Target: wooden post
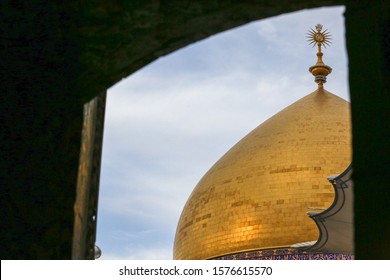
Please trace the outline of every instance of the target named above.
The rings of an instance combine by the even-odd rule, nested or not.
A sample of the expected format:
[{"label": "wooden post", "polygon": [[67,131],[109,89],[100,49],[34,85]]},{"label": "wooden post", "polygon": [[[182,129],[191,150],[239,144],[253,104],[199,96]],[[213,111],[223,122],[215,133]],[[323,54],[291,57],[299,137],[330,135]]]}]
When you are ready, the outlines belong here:
[{"label": "wooden post", "polygon": [[99,95],[84,105],[84,115],[81,145],[76,194],[76,198],[74,208],[75,216],[72,249],[72,259],[95,259],[95,255],[94,251],[96,238],[97,212],[99,187],[100,170],[103,139],[104,121],[106,97],[106,92]]}]

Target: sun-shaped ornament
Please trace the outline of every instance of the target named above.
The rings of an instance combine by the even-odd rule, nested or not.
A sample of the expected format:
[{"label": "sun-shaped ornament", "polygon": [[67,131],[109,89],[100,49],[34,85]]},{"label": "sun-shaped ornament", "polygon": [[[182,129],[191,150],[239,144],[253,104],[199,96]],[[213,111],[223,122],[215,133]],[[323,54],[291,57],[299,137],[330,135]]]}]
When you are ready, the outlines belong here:
[{"label": "sun-shaped ornament", "polygon": [[307,34],[308,35],[307,37],[310,45],[313,45],[313,47],[316,45],[321,46],[322,44],[325,48],[330,45],[331,36],[329,32],[326,30],[322,32],[322,27],[324,27],[320,24],[317,24],[316,27],[316,31],[311,28],[310,29]]},{"label": "sun-shaped ornament", "polygon": [[321,46],[324,46],[326,48],[327,44],[329,46],[331,38],[330,34],[326,30],[322,33],[322,25],[317,23],[316,27],[316,31],[311,28],[307,34],[308,39],[310,46],[312,43],[313,47],[316,45],[318,46],[317,57],[317,63],[309,68],[309,70],[315,77],[315,81],[318,85],[319,88],[323,88],[323,85],[326,81],[327,75],[332,72],[332,68],[324,63],[322,59],[323,54],[321,50]]}]

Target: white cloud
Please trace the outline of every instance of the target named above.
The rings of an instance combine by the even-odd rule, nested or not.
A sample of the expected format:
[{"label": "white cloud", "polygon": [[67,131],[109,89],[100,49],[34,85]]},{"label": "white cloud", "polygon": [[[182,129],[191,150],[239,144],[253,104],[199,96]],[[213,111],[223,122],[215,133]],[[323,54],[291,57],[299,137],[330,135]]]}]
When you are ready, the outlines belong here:
[{"label": "white cloud", "polygon": [[125,246],[121,252],[106,252],[102,251],[102,255],[100,260],[119,260],[123,259],[130,260],[172,260],[173,258],[172,248],[168,247],[162,248],[151,248],[145,247],[139,246],[141,247],[129,248]]},{"label": "white cloud", "polygon": [[275,43],[280,41],[283,39],[277,34],[277,30],[274,23],[271,21],[267,20],[259,21],[259,22],[260,23],[256,24],[258,34],[265,40],[270,42],[274,42]]}]

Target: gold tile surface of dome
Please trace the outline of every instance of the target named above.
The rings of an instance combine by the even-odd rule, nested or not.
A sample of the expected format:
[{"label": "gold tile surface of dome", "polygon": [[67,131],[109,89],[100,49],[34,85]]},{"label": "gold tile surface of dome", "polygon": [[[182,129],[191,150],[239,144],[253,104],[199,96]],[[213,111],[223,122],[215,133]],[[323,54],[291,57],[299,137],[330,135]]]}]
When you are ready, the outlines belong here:
[{"label": "gold tile surface of dome", "polygon": [[350,164],[352,155],[351,138],[350,108],[348,102],[320,88],[318,90],[299,100],[272,117],[253,130],[225,154],[203,177],[193,191],[188,200],[181,215],[177,228],[174,246],[174,259],[207,259],[228,254],[253,250],[289,246],[294,244],[318,239],[317,225],[305,215],[309,207],[328,208],[335,197],[332,188],[327,180],[327,176],[339,174]]}]

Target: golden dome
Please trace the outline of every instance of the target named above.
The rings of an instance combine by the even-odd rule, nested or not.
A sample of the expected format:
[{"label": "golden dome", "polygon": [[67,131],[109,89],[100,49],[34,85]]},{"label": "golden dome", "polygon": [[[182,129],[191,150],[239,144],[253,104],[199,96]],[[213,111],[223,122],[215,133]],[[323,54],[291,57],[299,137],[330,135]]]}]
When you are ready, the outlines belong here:
[{"label": "golden dome", "polygon": [[252,131],[223,156],[203,177],[193,191],[186,204],[180,218],[175,236],[174,259],[207,259],[228,254],[267,248],[287,247],[294,244],[318,239],[318,230],[315,223],[305,215],[309,207],[328,208],[335,197],[332,188],[327,180],[327,176],[338,174],[345,170],[351,161],[351,128],[349,103],[320,87],[316,91],[294,103],[269,119]]}]

